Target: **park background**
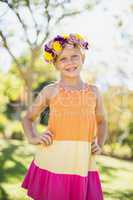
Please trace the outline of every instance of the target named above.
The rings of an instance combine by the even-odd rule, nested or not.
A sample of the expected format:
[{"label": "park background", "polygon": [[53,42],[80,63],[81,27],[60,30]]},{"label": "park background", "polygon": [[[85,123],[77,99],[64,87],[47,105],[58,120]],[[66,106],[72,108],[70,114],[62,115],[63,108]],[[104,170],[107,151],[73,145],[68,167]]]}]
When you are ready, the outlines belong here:
[{"label": "park background", "polygon": [[[133,175],[133,97],[133,70],[132,66],[133,48],[133,0],[65,0],[11,0],[9,1],[0,1],[0,200],[28,200],[26,193],[20,186],[27,169],[35,151],[35,147],[29,144],[25,138],[21,123],[21,119],[27,109],[39,92],[44,86],[57,80],[59,75],[53,66],[45,64],[43,56],[43,44],[55,35],[65,33],[79,33],[84,35],[88,41],[91,48],[86,54],[86,61],[83,68],[82,75],[83,79],[89,83],[97,84],[102,92],[103,97],[107,114],[109,134],[102,155],[99,155],[97,160],[101,174],[101,179],[105,197],[106,200],[133,200],[133,189],[132,185]],[[47,126],[49,111],[49,107],[41,115],[36,124],[39,135]]]}]

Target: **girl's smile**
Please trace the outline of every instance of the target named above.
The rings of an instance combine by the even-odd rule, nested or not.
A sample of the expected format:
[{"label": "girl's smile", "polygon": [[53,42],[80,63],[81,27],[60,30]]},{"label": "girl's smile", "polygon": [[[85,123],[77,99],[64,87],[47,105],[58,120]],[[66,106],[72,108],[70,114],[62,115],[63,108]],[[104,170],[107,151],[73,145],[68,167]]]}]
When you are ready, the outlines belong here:
[{"label": "girl's smile", "polygon": [[71,67],[64,69],[69,72],[71,72],[75,71],[78,67]]}]

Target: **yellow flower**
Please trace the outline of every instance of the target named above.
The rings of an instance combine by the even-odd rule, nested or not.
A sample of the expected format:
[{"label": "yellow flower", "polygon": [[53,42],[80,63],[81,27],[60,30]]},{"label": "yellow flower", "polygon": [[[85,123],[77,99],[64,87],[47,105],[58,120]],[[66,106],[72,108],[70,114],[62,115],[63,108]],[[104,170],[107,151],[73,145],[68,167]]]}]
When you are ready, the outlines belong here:
[{"label": "yellow flower", "polygon": [[54,58],[53,57],[51,53],[47,52],[45,52],[44,55],[45,60],[50,61]]},{"label": "yellow flower", "polygon": [[75,34],[76,39],[81,40],[83,40],[83,37],[79,34]]},{"label": "yellow flower", "polygon": [[64,39],[70,38],[69,37],[69,35],[68,34],[64,34],[62,35]]},{"label": "yellow flower", "polygon": [[61,44],[57,41],[55,41],[52,46],[52,48],[56,51],[61,51],[62,49],[62,48]]}]

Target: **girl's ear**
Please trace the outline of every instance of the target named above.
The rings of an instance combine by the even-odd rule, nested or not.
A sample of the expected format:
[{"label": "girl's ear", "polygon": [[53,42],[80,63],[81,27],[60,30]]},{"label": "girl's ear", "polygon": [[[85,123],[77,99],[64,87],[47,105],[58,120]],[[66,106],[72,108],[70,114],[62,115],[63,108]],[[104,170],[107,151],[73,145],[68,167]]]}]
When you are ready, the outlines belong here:
[{"label": "girl's ear", "polygon": [[57,64],[55,60],[54,65],[55,69],[58,70],[60,69],[58,67]]},{"label": "girl's ear", "polygon": [[56,70],[59,70],[57,62],[57,58],[56,58],[53,63],[54,66]]},{"label": "girl's ear", "polygon": [[85,60],[85,55],[86,54],[82,53],[82,60],[83,64]]}]

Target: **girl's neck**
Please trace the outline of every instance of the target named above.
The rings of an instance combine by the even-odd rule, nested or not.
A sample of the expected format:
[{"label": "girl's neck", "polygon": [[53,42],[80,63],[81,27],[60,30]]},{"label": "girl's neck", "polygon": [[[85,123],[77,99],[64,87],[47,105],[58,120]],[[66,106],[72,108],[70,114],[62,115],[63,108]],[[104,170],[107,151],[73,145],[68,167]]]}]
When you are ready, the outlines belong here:
[{"label": "girl's neck", "polygon": [[60,81],[60,84],[64,86],[73,88],[74,87],[78,87],[82,86],[84,82],[82,80],[80,76],[79,77],[73,78],[61,77],[59,83]]}]

